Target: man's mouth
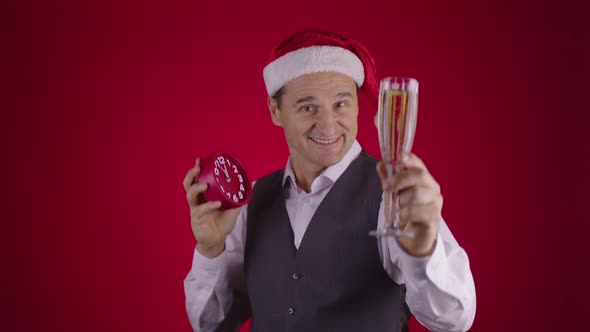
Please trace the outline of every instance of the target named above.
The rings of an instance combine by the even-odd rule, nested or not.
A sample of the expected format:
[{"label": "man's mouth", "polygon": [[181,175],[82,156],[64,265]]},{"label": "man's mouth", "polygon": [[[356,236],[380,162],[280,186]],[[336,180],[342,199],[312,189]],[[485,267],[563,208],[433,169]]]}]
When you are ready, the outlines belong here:
[{"label": "man's mouth", "polygon": [[314,142],[318,144],[327,145],[332,144],[339,140],[341,136],[335,137],[337,138],[327,139],[322,139],[309,136],[308,138],[312,140]]}]

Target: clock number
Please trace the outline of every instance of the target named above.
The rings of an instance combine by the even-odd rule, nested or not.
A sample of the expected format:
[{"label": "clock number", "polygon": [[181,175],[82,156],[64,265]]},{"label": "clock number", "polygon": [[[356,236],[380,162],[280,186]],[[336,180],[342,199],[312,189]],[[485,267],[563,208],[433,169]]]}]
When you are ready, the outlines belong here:
[{"label": "clock number", "polygon": [[233,165],[234,173],[238,173],[238,170],[236,165]]},{"label": "clock number", "polygon": [[236,195],[234,193],[233,197],[233,201],[235,202],[238,202],[238,199]]},{"label": "clock number", "polygon": [[215,175],[219,176],[220,174],[219,169],[218,168],[214,168],[214,171]]},{"label": "clock number", "polygon": [[225,161],[223,157],[222,158],[221,156],[217,158],[214,162],[215,167],[221,167],[221,165],[225,165]]},{"label": "clock number", "polygon": [[231,194],[228,192],[226,192],[227,197],[230,198],[231,198]]},{"label": "clock number", "polygon": [[240,183],[244,182],[243,181],[242,175],[240,174],[238,174],[238,178]]},{"label": "clock number", "polygon": [[223,186],[221,185],[220,184],[220,188],[225,194],[225,190]]},{"label": "clock number", "polygon": [[243,185],[244,184],[240,184],[240,191],[245,191],[245,189]]},{"label": "clock number", "polygon": [[227,164],[231,167],[232,165],[229,159],[226,159]]},{"label": "clock number", "polygon": [[238,193],[239,199],[242,200],[244,199],[244,197],[241,191],[239,192]]}]

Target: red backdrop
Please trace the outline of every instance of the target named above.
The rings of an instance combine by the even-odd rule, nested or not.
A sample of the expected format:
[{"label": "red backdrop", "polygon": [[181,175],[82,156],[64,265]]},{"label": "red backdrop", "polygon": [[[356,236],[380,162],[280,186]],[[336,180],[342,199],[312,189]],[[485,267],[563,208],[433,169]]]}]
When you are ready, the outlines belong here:
[{"label": "red backdrop", "polygon": [[[584,123],[588,122],[587,84],[589,50],[588,25],[582,6],[560,2],[518,1],[486,3],[474,1],[366,1],[358,3],[307,1],[209,2],[187,1],[3,1],[0,22],[2,173],[4,180],[1,218],[2,256],[1,331],[190,331],[184,308],[183,279],[189,269],[194,245],[181,180],[196,157],[221,148],[235,152],[255,179],[284,165],[288,154],[281,130],[273,126],[268,115],[261,72],[269,51],[284,35],[307,27],[333,30],[361,40],[375,56],[379,74],[416,76],[421,85],[419,121],[414,149],[442,185],[445,202],[443,214],[459,242],[469,253],[479,301],[473,331],[575,331],[588,311],[587,235],[590,230],[584,199],[588,196],[589,144]],[[362,103],[359,120],[361,144],[376,156],[379,151],[372,119],[375,110]],[[425,331],[413,320],[412,331]]]}]

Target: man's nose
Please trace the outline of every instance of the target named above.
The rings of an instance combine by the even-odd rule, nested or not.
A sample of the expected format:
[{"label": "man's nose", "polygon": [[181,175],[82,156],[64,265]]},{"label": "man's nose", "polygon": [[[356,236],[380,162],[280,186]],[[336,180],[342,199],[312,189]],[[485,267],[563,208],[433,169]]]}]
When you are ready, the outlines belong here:
[{"label": "man's nose", "polygon": [[328,128],[332,127],[336,124],[337,120],[337,115],[332,110],[324,108],[317,113],[317,124],[320,129],[324,128]]}]

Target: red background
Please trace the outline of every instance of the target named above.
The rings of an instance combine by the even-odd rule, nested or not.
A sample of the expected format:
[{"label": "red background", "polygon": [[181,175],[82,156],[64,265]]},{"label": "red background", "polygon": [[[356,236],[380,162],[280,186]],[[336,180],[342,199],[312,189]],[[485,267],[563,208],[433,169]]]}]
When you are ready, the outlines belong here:
[{"label": "red background", "polygon": [[[379,75],[415,76],[421,83],[419,124],[414,149],[442,186],[445,199],[443,214],[459,242],[468,252],[477,289],[478,305],[473,331],[579,331],[588,313],[588,216],[584,200],[588,197],[589,143],[586,126],[589,119],[588,91],[589,27],[583,6],[563,1],[518,1],[486,3],[474,1],[308,1],[209,2],[189,1],[4,1],[0,10],[0,92],[3,193],[1,217],[1,331],[190,331],[185,312],[182,280],[189,269],[194,245],[181,180],[195,158],[221,148],[235,152],[255,179],[284,165],[288,154],[281,130],[273,126],[267,111],[261,71],[270,49],[286,34],[305,28],[329,29],[361,40],[375,56]],[[376,131],[372,124],[373,109],[361,103],[359,142],[377,156]],[[412,331],[423,331],[414,320]]]}]

